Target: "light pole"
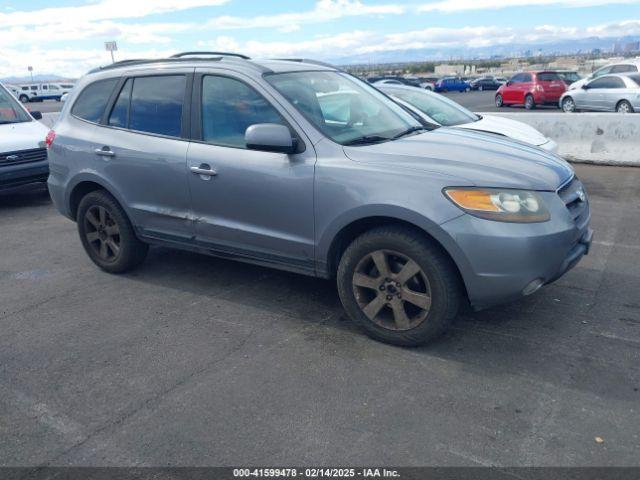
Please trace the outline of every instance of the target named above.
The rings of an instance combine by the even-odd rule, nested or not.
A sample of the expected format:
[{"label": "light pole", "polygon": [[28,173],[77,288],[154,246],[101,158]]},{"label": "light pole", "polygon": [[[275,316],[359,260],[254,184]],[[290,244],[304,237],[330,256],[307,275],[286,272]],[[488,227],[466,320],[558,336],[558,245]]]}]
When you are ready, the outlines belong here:
[{"label": "light pole", "polygon": [[32,84],[33,82],[33,68],[32,66],[28,66],[28,71],[30,72],[31,82]]}]

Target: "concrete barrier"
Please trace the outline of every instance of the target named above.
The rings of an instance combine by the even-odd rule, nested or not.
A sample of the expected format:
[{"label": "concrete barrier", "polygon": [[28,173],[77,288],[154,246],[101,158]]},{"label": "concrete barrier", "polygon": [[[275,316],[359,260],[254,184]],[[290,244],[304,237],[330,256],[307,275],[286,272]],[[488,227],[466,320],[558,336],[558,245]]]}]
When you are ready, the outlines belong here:
[{"label": "concrete barrier", "polygon": [[568,160],[577,162],[602,164],[640,166],[640,114],[540,112],[533,113],[525,112],[487,112],[486,115],[495,115],[523,122],[535,128],[558,143],[559,147],[559,155]]}]

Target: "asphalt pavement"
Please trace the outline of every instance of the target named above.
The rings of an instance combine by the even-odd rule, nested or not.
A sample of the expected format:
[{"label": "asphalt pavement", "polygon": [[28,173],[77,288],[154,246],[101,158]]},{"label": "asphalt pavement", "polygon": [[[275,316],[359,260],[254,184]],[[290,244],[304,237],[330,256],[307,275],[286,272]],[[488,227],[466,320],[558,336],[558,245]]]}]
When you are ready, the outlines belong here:
[{"label": "asphalt pavement", "polygon": [[84,254],[73,223],[56,213],[44,188],[24,188],[0,195],[0,465],[136,465],[140,466],[275,465],[480,465],[627,466],[640,464],[640,198],[640,168],[576,166],[591,196],[595,241],[591,254],[559,281],[518,302],[476,313],[463,312],[445,337],[425,348],[405,349],[378,343],[361,334],[345,317],[332,282],[161,248],[153,248],[145,264],[137,271],[120,277],[99,271]]}]

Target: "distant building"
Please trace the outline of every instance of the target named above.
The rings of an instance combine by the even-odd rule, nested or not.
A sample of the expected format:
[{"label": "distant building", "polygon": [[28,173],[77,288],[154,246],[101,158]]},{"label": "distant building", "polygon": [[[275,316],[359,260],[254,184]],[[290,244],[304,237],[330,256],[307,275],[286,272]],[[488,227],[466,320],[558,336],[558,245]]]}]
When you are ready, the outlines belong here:
[{"label": "distant building", "polygon": [[640,51],[640,41],[635,41],[633,42],[629,42],[624,45],[623,53],[634,53]]}]

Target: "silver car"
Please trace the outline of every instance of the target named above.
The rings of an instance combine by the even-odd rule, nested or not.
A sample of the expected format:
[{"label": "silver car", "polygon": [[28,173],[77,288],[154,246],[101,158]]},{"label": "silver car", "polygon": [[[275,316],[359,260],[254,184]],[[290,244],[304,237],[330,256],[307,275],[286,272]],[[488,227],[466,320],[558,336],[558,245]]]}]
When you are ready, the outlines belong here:
[{"label": "silver car", "polygon": [[121,273],[142,264],[150,245],[164,245],[334,280],[347,314],[373,338],[400,345],[416,345],[434,339],[451,323],[462,301],[479,308],[527,296],[566,273],[588,252],[591,240],[589,203],[583,187],[570,165],[553,153],[492,134],[437,126],[426,128],[408,112],[367,83],[337,69],[311,61],[253,60],[239,55],[198,52],[161,60],[127,61],[93,71],[80,80],[64,106],[54,131],[47,136],[51,165],[48,185],[58,211],[77,223],[80,240],[91,261],[106,272]]},{"label": "silver car", "polygon": [[640,110],[640,73],[631,75],[604,75],[589,82],[577,89],[569,90],[563,94],[559,100],[559,106],[564,112],[587,111],[605,111],[623,113],[631,113]]}]

